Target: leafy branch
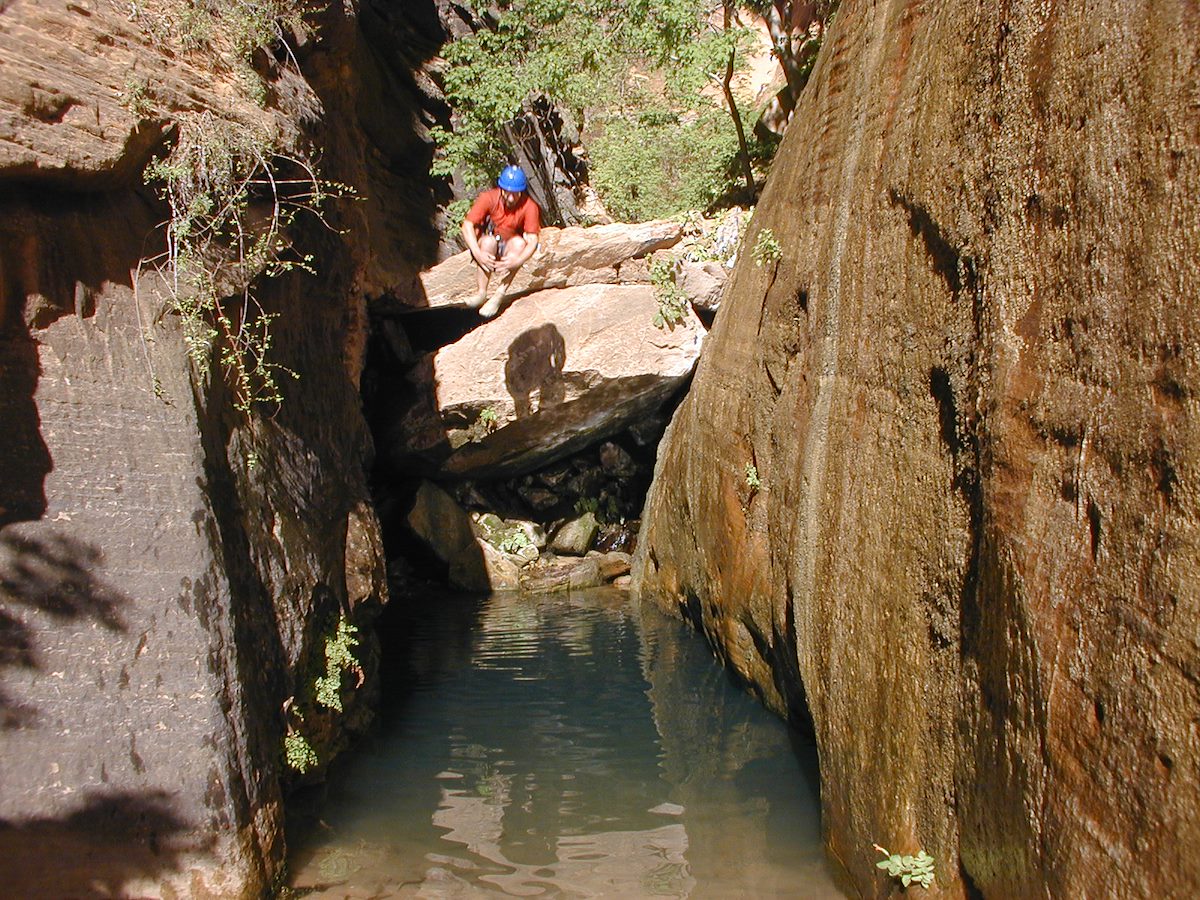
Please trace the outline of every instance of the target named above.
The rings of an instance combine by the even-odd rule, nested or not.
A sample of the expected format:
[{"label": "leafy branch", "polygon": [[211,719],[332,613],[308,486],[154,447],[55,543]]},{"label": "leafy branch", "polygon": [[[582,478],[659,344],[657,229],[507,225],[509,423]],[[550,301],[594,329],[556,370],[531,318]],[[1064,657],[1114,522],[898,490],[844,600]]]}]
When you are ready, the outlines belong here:
[{"label": "leafy branch", "polygon": [[208,111],[183,115],[177,121],[175,142],[169,152],[148,164],[143,179],[157,187],[171,209],[166,228],[166,250],[142,263],[157,270],[167,293],[169,310],[180,318],[188,354],[201,376],[208,376],[214,355],[233,393],[235,407],[247,415],[258,402],[280,403],[279,376],[296,377],[296,373],[273,360],[271,324],[278,314],[265,312],[257,297],[257,281],[297,270],[314,273],[312,255],[298,252],[288,232],[300,213],[310,214],[329,228],[322,209],[329,198],[353,194],[348,187],[321,179],[313,163],[299,156],[283,154],[268,135],[252,126],[219,117]]}]

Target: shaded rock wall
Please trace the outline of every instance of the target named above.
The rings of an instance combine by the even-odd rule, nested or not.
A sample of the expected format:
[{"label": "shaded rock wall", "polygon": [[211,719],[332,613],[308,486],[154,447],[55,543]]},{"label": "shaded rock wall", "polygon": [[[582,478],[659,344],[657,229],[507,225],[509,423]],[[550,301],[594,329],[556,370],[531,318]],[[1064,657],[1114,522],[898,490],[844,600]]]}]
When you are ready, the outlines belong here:
[{"label": "shaded rock wall", "polygon": [[[362,624],[386,598],[381,543],[364,476],[373,449],[359,410],[357,383],[366,338],[367,292],[386,293],[437,258],[438,242],[424,128],[439,114],[435,89],[414,70],[443,37],[433,3],[376,13],[341,5],[323,12],[319,35],[296,47],[303,75],[266,59],[269,105],[260,109],[236,89],[234,73],[159,47],[116,4],[86,3],[54,7],[17,0],[0,6],[0,428],[0,694],[0,871],[8,890],[21,896],[258,896],[280,875],[282,863],[282,746],[288,698],[302,696],[323,666],[323,640],[344,610]],[[370,199],[331,209],[331,230],[316,226],[297,234],[301,247],[318,258],[318,276],[296,273],[265,285],[259,296],[275,321],[273,358],[300,375],[284,382],[281,408],[247,420],[236,412],[222,381],[197,377],[187,362],[178,323],[138,260],[161,250],[165,209],[141,183],[140,171],[178,111],[210,107],[280,134],[285,147],[321,146],[323,172]],[[325,763],[366,716],[377,651],[365,637],[358,654],[369,679],[359,691],[345,690],[346,716],[311,712],[306,726]],[[136,119],[122,98],[130,73],[145,77],[152,110]]]},{"label": "shaded rock wall", "polygon": [[[870,845],[935,855],[938,889],[947,895],[1183,897],[1200,891],[1200,867],[1187,851],[1200,837],[1197,446],[1200,347],[1195,306],[1200,282],[1200,12],[1189,2],[994,4],[844,1],[749,230],[772,229],[784,248],[777,266],[741,260],[692,388],[663,445],[634,572],[637,589],[698,621],[724,658],[778,710],[811,716],[819,745],[827,845],[857,891],[883,897],[892,889]],[[762,487],[748,486],[745,465],[755,465]]]}]

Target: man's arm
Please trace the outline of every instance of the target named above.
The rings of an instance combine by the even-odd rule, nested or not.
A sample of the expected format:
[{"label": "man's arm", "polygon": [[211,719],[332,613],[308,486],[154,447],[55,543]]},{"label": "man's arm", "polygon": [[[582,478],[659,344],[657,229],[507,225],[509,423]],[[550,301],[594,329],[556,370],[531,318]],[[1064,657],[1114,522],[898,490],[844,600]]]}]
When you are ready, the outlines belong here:
[{"label": "man's arm", "polygon": [[496,266],[496,258],[485,253],[478,243],[477,226],[468,219],[464,219],[461,228],[462,237],[475,261],[488,272],[493,271]]}]

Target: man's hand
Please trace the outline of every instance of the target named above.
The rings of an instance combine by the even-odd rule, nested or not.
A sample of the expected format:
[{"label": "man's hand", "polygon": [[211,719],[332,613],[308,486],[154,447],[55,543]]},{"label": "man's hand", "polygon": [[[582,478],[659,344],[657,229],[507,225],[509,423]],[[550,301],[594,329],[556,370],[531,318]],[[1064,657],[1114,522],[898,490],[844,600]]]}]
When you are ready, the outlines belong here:
[{"label": "man's hand", "polygon": [[485,271],[492,272],[501,267],[501,263],[492,255],[485,252],[480,248],[472,248],[472,255],[475,260]]}]

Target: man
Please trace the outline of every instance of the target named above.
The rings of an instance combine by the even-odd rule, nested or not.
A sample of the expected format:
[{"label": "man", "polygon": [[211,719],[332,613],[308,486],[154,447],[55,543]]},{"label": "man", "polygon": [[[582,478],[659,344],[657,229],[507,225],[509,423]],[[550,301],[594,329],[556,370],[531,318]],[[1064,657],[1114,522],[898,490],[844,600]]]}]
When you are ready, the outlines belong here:
[{"label": "man", "polygon": [[[463,238],[477,266],[477,291],[468,302],[485,318],[490,318],[497,313],[518,270],[537,251],[541,209],[527,193],[527,179],[521,167],[509,164],[500,174],[496,187],[480,194],[471,207],[462,225]],[[487,299],[488,286],[493,271],[501,274],[500,283],[491,297]]]}]

